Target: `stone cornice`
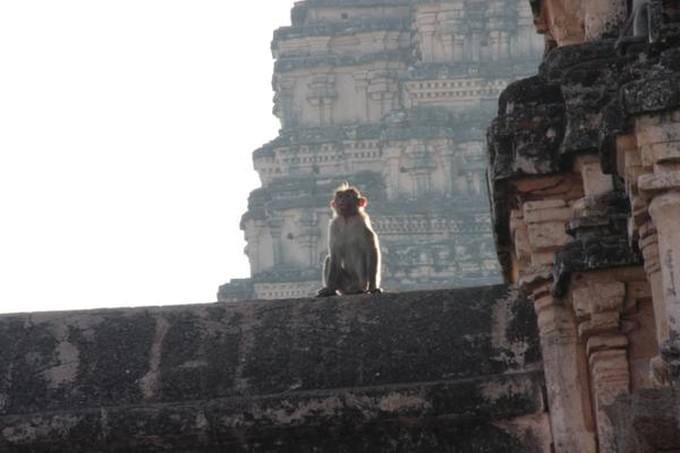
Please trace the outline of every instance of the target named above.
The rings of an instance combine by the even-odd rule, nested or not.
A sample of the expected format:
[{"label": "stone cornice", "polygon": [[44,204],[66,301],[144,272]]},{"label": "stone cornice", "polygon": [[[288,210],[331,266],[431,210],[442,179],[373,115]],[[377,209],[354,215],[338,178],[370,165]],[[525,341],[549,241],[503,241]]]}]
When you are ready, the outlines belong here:
[{"label": "stone cornice", "polygon": [[496,182],[522,175],[539,175],[556,173],[561,167],[560,144],[564,134],[564,102],[559,85],[549,83],[542,77],[536,76],[512,83],[504,91],[499,100],[499,115],[493,122],[488,132],[489,172],[491,180]]},{"label": "stone cornice", "polygon": [[295,57],[286,57],[278,59],[275,64],[275,73],[283,73],[303,69],[318,67],[345,67],[356,66],[366,64],[374,64],[377,62],[385,61],[393,63],[400,62],[407,64],[413,60],[412,51],[409,49],[398,49],[356,56],[329,55],[317,56]]},{"label": "stone cornice", "polygon": [[513,58],[506,60],[500,60],[480,62],[468,61],[453,63],[436,63],[420,64],[409,69],[402,77],[403,80],[421,80],[455,78],[466,78],[468,77],[479,78],[486,80],[493,80],[505,78],[515,78],[519,76],[526,76],[536,72],[536,60],[529,58],[523,59]]},{"label": "stone cornice", "polygon": [[303,5],[312,7],[315,6],[335,6],[339,7],[356,6],[364,7],[377,6],[407,6],[412,4],[414,0],[305,0]]},{"label": "stone cornice", "polygon": [[283,130],[277,138],[253,152],[253,159],[272,158],[276,156],[274,150],[278,147],[305,145],[314,145],[338,143],[357,140],[369,140],[396,141],[422,138],[424,139],[453,138],[461,142],[467,141],[482,140],[485,132],[478,126],[489,121],[493,116],[493,111],[486,109],[467,109],[464,115],[433,107],[414,108],[407,112],[394,112],[384,122],[377,124],[362,124],[326,127],[292,128]]},{"label": "stone cornice", "polygon": [[572,153],[598,151],[610,134],[621,132],[628,116],[674,109],[680,105],[680,48],[663,49],[658,45],[647,47],[644,52],[637,52],[633,55],[617,55],[614,41],[609,40],[562,47],[551,51],[542,65],[539,75],[510,84],[500,98],[499,114],[489,130],[489,148],[492,180],[497,180],[523,175],[543,175],[557,172],[569,161],[562,158]]},{"label": "stone cornice", "polygon": [[538,76],[516,82],[510,85],[501,96],[498,116],[489,130],[490,173],[494,181],[525,175],[543,175],[556,173],[570,164],[572,154],[587,152],[602,152],[603,169],[608,170],[612,168],[611,144],[613,135],[623,132],[629,127],[628,117],[648,113],[672,110],[680,106],[680,49],[676,47],[666,48],[659,44],[636,49],[633,54],[618,55],[614,40],[602,41],[561,47],[550,52],[543,64]]},{"label": "stone cornice", "polygon": [[380,19],[356,19],[339,22],[323,22],[278,28],[274,33],[272,44],[272,49],[276,48],[278,42],[291,39],[295,39],[313,36],[337,36],[378,31],[409,31],[411,24],[410,18],[384,18]]}]

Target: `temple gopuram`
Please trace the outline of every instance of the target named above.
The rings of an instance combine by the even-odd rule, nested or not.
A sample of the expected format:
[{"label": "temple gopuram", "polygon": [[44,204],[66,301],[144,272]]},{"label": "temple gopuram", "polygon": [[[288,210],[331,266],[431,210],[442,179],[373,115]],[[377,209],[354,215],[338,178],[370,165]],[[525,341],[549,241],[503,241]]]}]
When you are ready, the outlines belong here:
[{"label": "temple gopuram", "polygon": [[253,191],[240,225],[245,235],[252,278],[233,280],[219,289],[218,300],[273,299],[310,296],[320,287],[322,262],[327,252],[327,226],[332,214],[329,203],[333,190],[345,180],[355,185],[369,197],[368,212],[381,241],[383,286],[389,291],[479,286],[501,282],[494,246],[486,187],[485,129],[496,113],[499,94],[513,80],[535,74],[545,41],[535,33],[531,8],[527,0],[468,0],[442,1],[392,0],[308,0],[295,3],[291,16],[292,25],[276,30],[271,48],[276,61],[273,78],[274,112],[282,124],[279,136],[253,153],[253,161],[263,186]]}]

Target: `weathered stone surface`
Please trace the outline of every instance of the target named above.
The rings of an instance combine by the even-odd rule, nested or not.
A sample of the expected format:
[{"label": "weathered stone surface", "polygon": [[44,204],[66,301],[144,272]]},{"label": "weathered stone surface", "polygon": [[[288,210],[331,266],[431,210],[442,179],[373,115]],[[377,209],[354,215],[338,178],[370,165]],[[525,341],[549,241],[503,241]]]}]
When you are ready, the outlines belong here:
[{"label": "weathered stone surface", "polygon": [[680,9],[677,1],[657,0],[624,2],[617,0],[536,0],[531,3],[538,31],[546,36],[548,51],[538,76],[513,83],[502,93],[498,116],[489,130],[490,181],[496,242],[506,281],[518,283],[530,293],[536,307],[544,362],[554,448],[555,452],[626,452],[679,451],[678,392],[680,385],[680,297],[678,293],[680,251],[679,138],[680,82]]},{"label": "weathered stone surface", "polygon": [[189,452],[220,451],[392,451],[499,451],[543,451],[548,440],[542,389],[542,372],[533,310],[525,298],[502,286],[482,288],[372,296],[234,303],[175,307],[15,315],[0,316],[0,424],[0,450],[4,452],[183,451]]},{"label": "weathered stone surface", "polygon": [[630,213],[629,201],[623,192],[616,191],[585,198],[567,225],[567,232],[573,236],[574,240],[567,244],[557,253],[553,269],[553,294],[559,297],[565,295],[572,273],[583,272],[622,267],[642,265],[642,258],[638,249],[631,247],[627,234],[627,220]]},{"label": "weathered stone surface", "polygon": [[678,421],[674,413],[678,403],[677,396],[668,388],[661,389],[645,389],[637,392],[633,395],[621,396],[606,409],[610,418],[614,421],[617,435],[617,451],[623,453],[649,453],[678,451],[680,447],[680,432],[677,428]]}]

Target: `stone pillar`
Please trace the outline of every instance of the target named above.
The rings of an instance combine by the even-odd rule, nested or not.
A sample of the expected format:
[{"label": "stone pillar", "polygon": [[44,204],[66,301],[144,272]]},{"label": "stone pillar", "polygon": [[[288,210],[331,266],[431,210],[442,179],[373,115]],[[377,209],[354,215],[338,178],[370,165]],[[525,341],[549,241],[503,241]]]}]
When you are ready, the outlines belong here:
[{"label": "stone pillar", "polygon": [[368,121],[378,121],[387,113],[392,110],[394,103],[396,91],[395,85],[389,74],[383,73],[376,73],[371,77],[367,89],[367,93],[369,102],[369,106],[373,105],[373,109],[369,107],[368,116]]},{"label": "stone pillar", "polygon": [[[616,138],[617,160],[618,165],[617,172],[624,177],[626,191],[631,203],[631,215],[628,222],[628,235],[633,241],[636,237],[644,262],[644,268],[651,290],[657,339],[657,345],[663,345],[668,339],[668,327],[661,270],[659,262],[658,239],[656,228],[649,215],[647,199],[639,193],[638,182],[639,177],[647,172],[643,164],[638,145],[638,140],[635,134],[620,135]],[[668,369],[659,355],[650,360],[651,375],[650,380],[660,387],[668,384]],[[641,137],[644,143],[648,142],[645,137]]]},{"label": "stone pillar", "polygon": [[550,283],[545,283],[533,291],[535,310],[537,314],[542,354],[545,372],[548,402],[550,407],[551,427],[555,453],[592,453],[596,452],[590,397],[588,390],[587,367],[584,351],[584,345],[579,341],[575,316],[570,307],[556,303],[550,292]]},{"label": "stone pillar", "polygon": [[555,257],[555,253],[570,240],[564,226],[571,216],[571,208],[563,198],[544,198],[543,200],[523,202],[521,210],[514,210],[511,214],[511,230],[515,247],[514,254],[519,273],[519,282],[523,289],[532,295],[537,316],[546,381],[547,393],[550,411],[552,435],[556,453],[596,453],[595,431],[591,406],[585,345],[578,336],[577,320],[571,308],[551,294],[551,270]]},{"label": "stone pillar", "polygon": [[[649,211],[656,226],[658,236],[659,262],[661,269],[664,302],[668,328],[668,340],[664,346],[673,356],[680,351],[680,192],[672,191],[656,197],[651,202]],[[680,385],[680,363],[669,363],[672,381],[676,385]],[[675,176],[678,190],[680,188],[680,172]]]},{"label": "stone pillar", "polygon": [[650,220],[639,227],[639,247],[643,255],[644,263],[644,268],[649,280],[651,289],[654,308],[657,336],[658,342],[661,346],[668,338],[668,324],[664,301],[663,284],[659,259],[658,238],[655,226]]},{"label": "stone pillar", "polygon": [[249,260],[251,275],[258,273],[261,269],[260,256],[260,236],[258,227],[253,225],[247,225],[244,231],[247,244],[244,250],[244,252],[247,256]]},{"label": "stone pillar", "polygon": [[331,125],[334,123],[333,118],[333,105],[335,101],[335,98],[330,96],[326,96],[321,98],[320,113],[320,125]]},{"label": "stone pillar", "polygon": [[425,13],[416,18],[416,29],[420,36],[420,43],[422,58],[424,63],[432,63],[434,60],[434,36],[436,29],[437,18],[435,13]]},{"label": "stone pillar", "polygon": [[499,48],[500,59],[507,59],[511,57],[510,47],[511,45],[511,37],[509,32],[505,31],[501,31],[499,37],[500,41]]},{"label": "stone pillar", "polygon": [[319,218],[318,214],[314,212],[310,212],[302,215],[297,221],[297,225],[299,233],[296,239],[299,245],[304,252],[304,265],[312,268],[318,266],[317,251],[321,245],[320,240],[321,234],[319,226]]},{"label": "stone pillar", "polygon": [[529,240],[531,247],[531,262],[533,266],[546,265],[552,265],[556,252],[569,241],[565,226],[571,215],[571,209],[563,199],[545,199],[538,201],[531,201],[523,203],[523,218],[527,224]]},{"label": "stone pillar", "polygon": [[280,264],[283,262],[281,238],[283,222],[283,220],[278,218],[273,218],[268,221],[268,225],[271,237],[272,243],[272,251],[273,255],[272,260],[274,267]]},{"label": "stone pillar", "polygon": [[501,42],[500,31],[496,30],[492,30],[488,32],[488,45],[491,50],[491,59],[495,61],[500,58],[500,46]]},{"label": "stone pillar", "polygon": [[455,162],[456,160],[454,144],[450,141],[448,141],[443,149],[441,154],[444,165],[444,173],[446,176],[444,179],[444,189],[447,193],[454,194],[456,191],[455,179],[457,176],[457,168]]},{"label": "stone pillar", "polygon": [[592,389],[595,406],[597,425],[599,453],[617,453],[615,428],[604,409],[615,401],[619,396],[628,394],[630,385],[629,366],[626,347],[628,343],[627,337],[622,336],[597,336],[589,339],[587,352],[588,356],[592,383]]},{"label": "stone pillar", "polygon": [[441,47],[442,56],[447,59],[452,59],[453,55],[454,39],[454,33],[450,31],[444,30],[442,26],[437,34],[437,38],[438,43]]},{"label": "stone pillar", "polygon": [[355,83],[355,87],[356,91],[360,94],[362,99],[364,99],[364,110],[363,114],[365,122],[370,120],[370,110],[368,92],[369,80],[367,71],[361,71],[353,76]]},{"label": "stone pillar", "polygon": [[[671,381],[675,387],[680,385],[680,110],[671,113],[646,115],[636,118],[635,127],[642,168],[649,172],[638,177],[637,187],[644,201],[648,202],[649,212],[655,228],[658,246],[658,261],[661,277],[661,290],[657,290],[655,296],[655,306],[664,319],[660,320],[662,330],[659,334],[666,342],[661,346],[669,366]],[[663,302],[657,301],[660,295]]]},{"label": "stone pillar", "polygon": [[605,273],[602,278],[586,274],[574,277],[574,286],[571,292],[571,299],[575,315],[580,321],[578,329],[580,339],[587,344],[587,353],[591,384],[591,390],[596,417],[599,453],[616,453],[614,428],[604,408],[613,403],[616,398],[629,392],[630,384],[630,375],[627,354],[628,339],[620,330],[620,318],[624,305],[626,290],[624,282],[612,280],[612,276]]},{"label": "stone pillar", "polygon": [[276,116],[280,119],[282,128],[287,128],[295,126],[298,120],[294,107],[295,103],[294,101],[296,80],[292,78],[277,77],[278,80],[275,105],[274,110]]},{"label": "stone pillar", "polygon": [[462,33],[455,33],[453,37],[453,59],[452,57],[453,62],[460,62],[465,60],[465,45],[466,35]]}]

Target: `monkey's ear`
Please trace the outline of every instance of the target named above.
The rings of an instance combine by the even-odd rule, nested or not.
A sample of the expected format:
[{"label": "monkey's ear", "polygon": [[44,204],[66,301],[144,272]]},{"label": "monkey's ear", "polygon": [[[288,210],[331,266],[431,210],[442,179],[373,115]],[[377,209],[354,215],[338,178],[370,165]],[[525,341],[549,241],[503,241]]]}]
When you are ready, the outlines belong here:
[{"label": "monkey's ear", "polygon": [[334,209],[336,208],[336,203],[334,198],[330,203],[330,207]]},{"label": "monkey's ear", "polygon": [[363,197],[359,197],[357,201],[357,205],[360,207],[364,207],[366,206],[368,201],[367,198]]}]

